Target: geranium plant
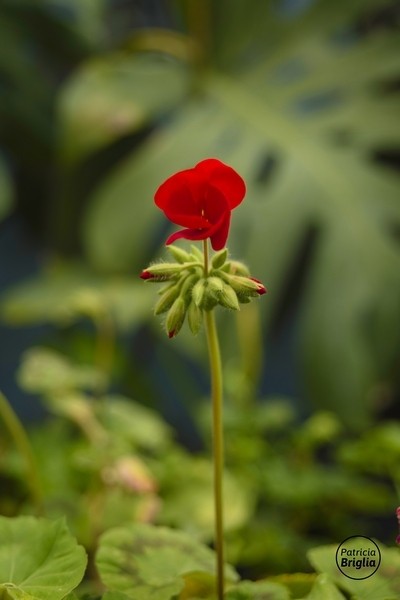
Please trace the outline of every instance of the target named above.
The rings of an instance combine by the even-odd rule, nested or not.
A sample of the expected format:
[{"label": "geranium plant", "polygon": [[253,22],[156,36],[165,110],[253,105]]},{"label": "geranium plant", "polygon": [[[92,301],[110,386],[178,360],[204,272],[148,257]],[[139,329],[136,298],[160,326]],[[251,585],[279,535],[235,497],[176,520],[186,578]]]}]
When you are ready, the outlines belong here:
[{"label": "geranium plant", "polygon": [[[233,310],[239,310],[240,304],[266,293],[266,289],[260,281],[250,276],[246,266],[236,261],[228,260],[227,241],[232,210],[242,202],[246,189],[244,181],[234,169],[214,158],[201,161],[193,168],[181,171],[168,178],[156,191],[155,203],[173,223],[185,227],[168,237],[166,243],[177,262],[168,263],[160,262],[152,265],[142,271],[141,276],[146,281],[164,283],[155,310],[155,314],[166,314],[165,325],[168,336],[172,338],[178,334],[186,318],[193,334],[197,334],[204,321],[208,346],[210,368],[213,423],[214,502],[215,506],[215,544],[217,559],[217,594],[219,600],[223,598],[224,590],[223,507],[223,428],[222,421],[223,387],[220,349],[213,308],[217,305]],[[169,244],[179,239],[203,241],[203,252],[193,246],[190,253]],[[215,253],[210,259],[208,239]]]}]

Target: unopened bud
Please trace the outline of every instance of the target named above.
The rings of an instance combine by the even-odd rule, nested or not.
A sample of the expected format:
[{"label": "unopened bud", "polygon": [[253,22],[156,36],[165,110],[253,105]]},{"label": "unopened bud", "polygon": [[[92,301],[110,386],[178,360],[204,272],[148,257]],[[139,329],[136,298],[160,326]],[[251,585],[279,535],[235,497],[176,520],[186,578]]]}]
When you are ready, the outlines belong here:
[{"label": "unopened bud", "polygon": [[236,294],[232,287],[227,284],[228,283],[223,283],[223,288],[220,294],[219,300],[220,304],[230,309],[235,310],[240,310],[239,302]]},{"label": "unopened bud", "polygon": [[223,276],[224,280],[239,294],[243,294],[248,296],[252,295],[256,295],[260,294],[260,283],[250,278],[236,275],[230,275],[224,273]]},{"label": "unopened bud", "polygon": [[266,288],[262,283],[261,281],[255,278],[251,277],[250,279],[258,285],[258,288],[257,293],[260,295],[266,294],[267,293],[267,289]]},{"label": "unopened bud", "polygon": [[199,307],[201,305],[206,288],[206,279],[202,278],[198,280],[198,282],[193,286],[192,291],[192,298],[194,303]]},{"label": "unopened bud", "polygon": [[177,246],[172,245],[168,245],[168,250],[172,255],[175,260],[182,264],[186,262],[190,262],[192,257],[191,258],[190,254],[181,248]]},{"label": "unopened bud", "polygon": [[165,312],[170,308],[177,297],[180,290],[180,285],[176,284],[167,288],[161,296],[155,306],[154,310],[154,314],[157,315],[161,314]]},{"label": "unopened bud", "polygon": [[246,265],[238,261],[229,261],[229,272],[233,275],[248,277],[250,276],[250,273]]},{"label": "unopened bud", "polygon": [[187,312],[187,315],[189,327],[192,333],[195,335],[198,333],[201,327],[203,318],[202,310],[192,301],[189,305]]},{"label": "unopened bud", "polygon": [[185,302],[181,296],[178,296],[172,305],[167,314],[166,321],[166,328],[169,339],[176,336],[180,330],[184,322],[186,313],[186,306]]},{"label": "unopened bud", "polygon": [[222,292],[223,288],[223,282],[221,278],[215,276],[211,276],[207,278],[207,292],[212,294],[218,299],[220,293]]},{"label": "unopened bud", "polygon": [[227,248],[224,248],[213,255],[211,262],[213,269],[217,269],[223,266],[226,261],[228,253]]},{"label": "unopened bud", "polygon": [[183,267],[183,265],[176,263],[158,263],[148,267],[141,273],[140,277],[145,280],[157,282],[172,278],[173,277],[179,275],[179,274]]}]

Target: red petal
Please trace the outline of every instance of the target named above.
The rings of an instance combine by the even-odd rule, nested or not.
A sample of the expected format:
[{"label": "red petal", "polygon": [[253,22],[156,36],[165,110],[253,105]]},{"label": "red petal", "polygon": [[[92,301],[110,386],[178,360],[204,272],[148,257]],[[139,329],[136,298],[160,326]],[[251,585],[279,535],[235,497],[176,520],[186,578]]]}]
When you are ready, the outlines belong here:
[{"label": "red petal", "polygon": [[245,183],[241,176],[231,167],[214,158],[206,159],[198,163],[195,168],[203,179],[220,190],[228,202],[231,210],[241,203],[245,195],[246,191]]}]

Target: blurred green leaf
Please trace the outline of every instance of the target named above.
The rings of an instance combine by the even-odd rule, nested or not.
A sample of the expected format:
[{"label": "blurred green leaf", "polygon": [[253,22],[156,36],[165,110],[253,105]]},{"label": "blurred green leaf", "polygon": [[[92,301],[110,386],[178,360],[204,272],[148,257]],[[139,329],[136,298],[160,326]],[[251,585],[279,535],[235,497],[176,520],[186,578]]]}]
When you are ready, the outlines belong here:
[{"label": "blurred green leaf", "polygon": [[18,381],[22,388],[33,393],[49,394],[74,390],[83,388],[90,389],[95,389],[104,382],[102,374],[93,367],[74,364],[58,352],[45,348],[37,347],[33,347],[25,352],[18,374]]},{"label": "blurred green leaf", "polygon": [[96,319],[100,310],[112,315],[118,328],[124,331],[129,330],[151,314],[149,307],[154,299],[153,290],[143,284],[136,275],[130,278],[120,277],[105,278],[97,275],[85,268],[75,265],[54,265],[39,276],[16,285],[7,290],[0,298],[0,314],[3,320],[16,325],[24,325],[33,323],[52,322],[62,325],[86,316]]},{"label": "blurred green leaf", "polygon": [[172,431],[158,413],[130,399],[117,395],[108,395],[102,405],[98,407],[97,412],[100,420],[108,431],[116,436],[127,439],[135,445],[145,449],[156,450],[163,450],[171,440]]},{"label": "blurred green leaf", "polygon": [[289,591],[282,585],[276,583],[265,581],[252,582],[250,581],[242,581],[233,588],[228,590],[226,594],[225,593],[226,600],[289,600],[290,596]]},{"label": "blurred green leaf", "polygon": [[[96,557],[96,564],[103,582],[113,591],[122,592],[129,598],[137,600],[169,600],[184,588],[184,580],[183,576],[192,572],[203,571],[213,574],[215,569],[215,556],[211,550],[197,542],[192,537],[177,531],[141,524],[112,529],[101,536]],[[235,580],[236,576],[232,568],[227,568],[226,574],[229,579]]]},{"label": "blurred green leaf", "polygon": [[0,589],[8,598],[18,600],[22,599],[31,600],[60,600],[78,585],[84,574],[87,561],[85,551],[70,534],[63,520],[53,522],[31,517],[19,517],[14,519],[0,518]]},{"label": "blurred green leaf", "polygon": [[184,65],[173,59],[150,53],[134,54],[128,52],[94,58],[72,77],[61,93],[59,103],[61,130],[60,146],[63,159],[68,162],[74,162],[97,150],[122,136],[136,131],[166,113],[185,97],[188,85],[188,73]]},{"label": "blurred green leaf", "polygon": [[[203,539],[211,539],[214,531],[214,507],[212,469],[212,465],[210,461],[200,458],[188,456],[183,454],[176,456],[171,456],[169,462],[164,466],[165,476],[170,480],[165,482],[165,495],[166,501],[161,510],[160,518],[164,523],[190,531],[194,531]],[[247,487],[232,473],[227,470],[224,474],[225,504],[224,509],[224,518],[226,531],[237,529],[247,523],[254,509],[254,500],[251,490]]]},{"label": "blurred green leaf", "polygon": [[329,576],[325,574],[320,574],[317,578],[310,592],[303,600],[345,600],[345,596],[340,592],[334,583],[330,580]]},{"label": "blurred green leaf", "polygon": [[384,547],[382,544],[379,544],[381,555],[381,563],[377,572],[372,576],[366,579],[354,580],[342,574],[337,567],[335,557],[338,546],[327,546],[315,548],[308,552],[308,557],[312,565],[318,572],[327,574],[339,587],[351,595],[354,600],[396,600],[400,592],[400,557],[398,549]]}]

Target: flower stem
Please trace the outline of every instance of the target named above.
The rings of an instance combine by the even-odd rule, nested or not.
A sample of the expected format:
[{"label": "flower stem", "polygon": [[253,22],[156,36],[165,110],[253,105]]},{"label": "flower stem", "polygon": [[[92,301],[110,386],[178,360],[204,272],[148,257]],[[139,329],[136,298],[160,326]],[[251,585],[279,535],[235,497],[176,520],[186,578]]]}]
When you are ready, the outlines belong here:
[{"label": "flower stem", "polygon": [[43,500],[39,476],[35,459],[31,445],[26,432],[19,418],[4,395],[0,391],[0,414],[15,443],[15,444],[25,461],[27,469],[27,483],[38,514],[42,514]]},{"label": "flower stem", "polygon": [[211,380],[212,410],[213,412],[213,451],[214,473],[214,494],[215,516],[215,546],[217,557],[217,596],[218,600],[222,600],[224,593],[224,556],[223,533],[223,473],[224,453],[222,411],[223,397],[221,360],[220,350],[215,320],[214,311],[204,311],[205,325],[208,345]]},{"label": "flower stem", "polygon": [[[222,413],[223,409],[223,390],[221,356],[214,311],[204,311],[204,318],[208,349],[211,381],[212,413],[213,460],[214,474],[214,500],[215,522],[215,547],[217,559],[217,600],[223,600],[224,592],[224,565],[223,514],[223,478],[224,456],[223,423]],[[206,238],[203,242],[204,266],[204,276],[207,277],[209,272],[209,259],[208,242]]]},{"label": "flower stem", "polygon": [[203,239],[203,244],[204,264],[204,276],[207,277],[209,272],[209,259],[208,244],[208,240],[206,239],[204,241]]}]

